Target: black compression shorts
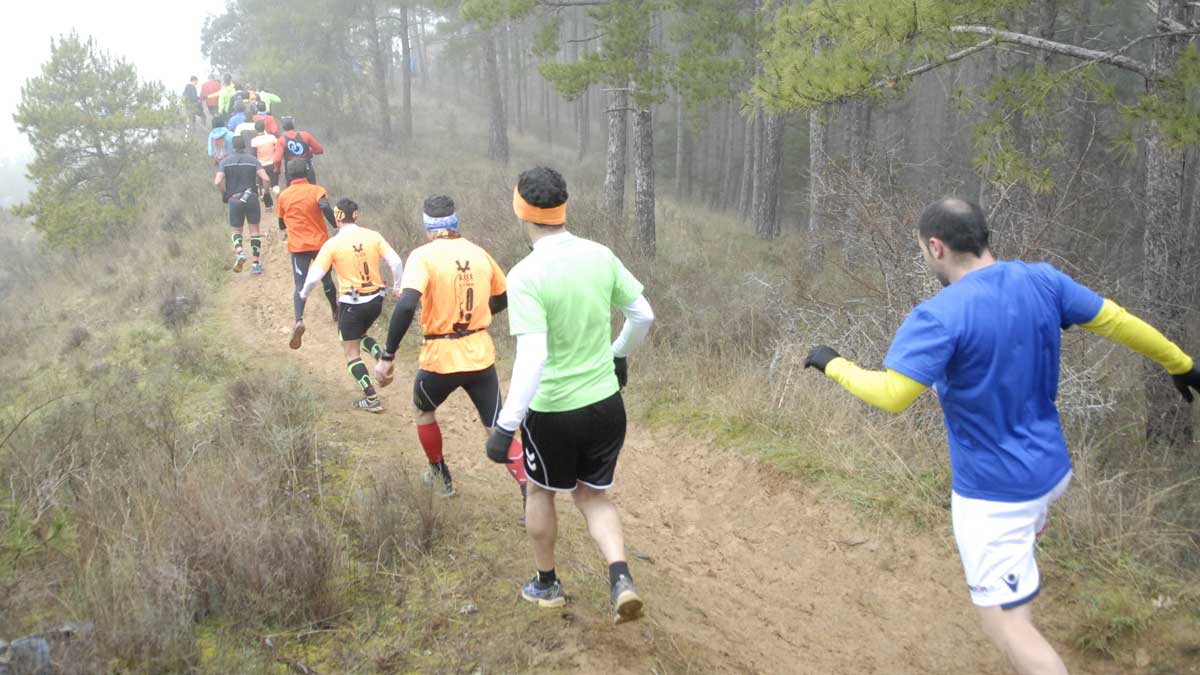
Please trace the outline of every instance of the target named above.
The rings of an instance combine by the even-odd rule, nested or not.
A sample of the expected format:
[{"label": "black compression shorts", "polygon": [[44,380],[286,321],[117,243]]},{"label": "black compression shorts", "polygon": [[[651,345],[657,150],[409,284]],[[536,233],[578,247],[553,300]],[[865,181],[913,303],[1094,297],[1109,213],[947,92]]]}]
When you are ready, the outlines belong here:
[{"label": "black compression shorts", "polygon": [[229,199],[228,203],[229,211],[229,225],[233,228],[242,228],[244,224],[258,225],[261,220],[261,211],[258,196],[252,194],[245,203],[241,202],[237,194]]},{"label": "black compression shorts", "polygon": [[340,339],[344,341],[357,341],[366,335],[374,322],[380,315],[383,305],[384,294],[382,294],[366,303],[354,304],[338,302],[338,326]]},{"label": "black compression shorts", "polygon": [[449,396],[453,391],[461,387],[465,390],[476,408],[483,426],[489,428],[494,426],[501,407],[501,397],[499,381],[494,365],[479,371],[444,374],[419,369],[414,382],[413,397],[414,405],[420,410],[427,412],[435,411]]},{"label": "black compression shorts", "polygon": [[574,491],[578,482],[597,489],[606,489],[612,486],[618,456],[623,446],[626,430],[626,414],[621,396],[619,391],[608,398],[576,410],[552,413],[529,411],[521,426],[525,455],[526,478],[541,487],[556,491]]}]

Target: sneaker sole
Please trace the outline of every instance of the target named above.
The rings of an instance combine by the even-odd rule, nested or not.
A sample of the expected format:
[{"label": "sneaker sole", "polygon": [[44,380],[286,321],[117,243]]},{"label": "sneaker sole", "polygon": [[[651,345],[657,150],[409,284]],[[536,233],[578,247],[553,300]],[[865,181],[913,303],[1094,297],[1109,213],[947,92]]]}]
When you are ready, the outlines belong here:
[{"label": "sneaker sole", "polygon": [[381,406],[377,408],[356,408],[359,410],[376,414],[380,414],[384,412],[384,410]]},{"label": "sneaker sole", "polygon": [[301,348],[302,344],[302,337],[305,331],[305,325],[302,323],[294,326],[289,344],[290,349],[297,350]]},{"label": "sneaker sole", "polygon": [[235,261],[232,271],[236,273],[240,273],[243,269],[246,261],[244,258],[240,258]]},{"label": "sneaker sole", "polygon": [[625,591],[619,596],[617,600],[614,618],[614,624],[620,624],[636,620],[642,617],[644,603],[637,594],[632,591]]},{"label": "sneaker sole", "polygon": [[545,608],[556,608],[565,606],[566,602],[565,597],[560,596],[551,600],[546,600],[532,596],[522,591],[522,598],[529,602],[536,604],[540,607]]}]

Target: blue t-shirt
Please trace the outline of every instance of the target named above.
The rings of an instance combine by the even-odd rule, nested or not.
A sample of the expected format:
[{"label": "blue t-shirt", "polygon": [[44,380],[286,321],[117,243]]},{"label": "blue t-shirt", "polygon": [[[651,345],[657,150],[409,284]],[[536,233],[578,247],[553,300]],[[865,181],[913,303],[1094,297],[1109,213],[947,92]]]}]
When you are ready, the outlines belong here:
[{"label": "blue t-shirt", "polygon": [[1099,313],[1104,299],[1048,264],[998,262],[963,277],[914,309],[900,328],[885,359],[885,366],[928,386],[935,386],[943,409],[949,444],[954,491],[964,497],[1009,502],[1033,500],[1049,492],[1071,469],[1056,403],[1059,376],[1061,331],[1075,324],[1091,322]]}]

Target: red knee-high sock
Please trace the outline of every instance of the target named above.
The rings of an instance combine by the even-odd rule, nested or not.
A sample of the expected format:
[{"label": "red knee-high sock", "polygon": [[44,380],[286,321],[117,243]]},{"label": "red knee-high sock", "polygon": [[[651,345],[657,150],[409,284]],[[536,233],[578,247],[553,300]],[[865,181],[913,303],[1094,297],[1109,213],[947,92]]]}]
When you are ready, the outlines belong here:
[{"label": "red knee-high sock", "polygon": [[424,425],[417,425],[417,433],[421,444],[430,464],[434,464],[443,461],[443,441],[441,432],[437,421]]},{"label": "red knee-high sock", "polygon": [[522,444],[518,439],[514,438],[508,451],[508,459],[511,461],[506,465],[509,473],[516,480],[520,486],[525,486],[527,481],[525,472],[524,461],[524,454]]}]

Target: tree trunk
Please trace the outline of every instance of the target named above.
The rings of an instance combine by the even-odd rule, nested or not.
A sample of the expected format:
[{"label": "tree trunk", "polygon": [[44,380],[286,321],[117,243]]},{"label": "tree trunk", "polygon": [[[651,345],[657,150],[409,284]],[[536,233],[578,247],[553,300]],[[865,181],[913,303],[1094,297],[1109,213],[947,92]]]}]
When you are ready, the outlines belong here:
[{"label": "tree trunk", "polygon": [[676,131],[674,178],[674,192],[677,199],[683,199],[684,178],[685,170],[685,119],[683,97],[681,93],[677,93],[675,101],[675,117]]},{"label": "tree trunk", "polygon": [[641,109],[634,112],[635,164],[635,202],[636,238],[638,249],[647,259],[655,257],[656,248],[655,203],[653,126],[651,110]]},{"label": "tree trunk", "polygon": [[823,227],[822,211],[824,207],[824,184],[826,169],[828,164],[827,145],[828,129],[824,117],[827,107],[819,107],[809,112],[809,149],[810,153],[809,180],[810,197],[809,202],[809,219],[808,228],[813,234]]},{"label": "tree trunk", "polygon": [[764,116],[763,149],[763,158],[761,164],[761,179],[755,182],[756,188],[754,203],[753,223],[755,234],[759,239],[773,239],[778,237],[780,233],[777,209],[779,201],[779,180],[783,143],[783,116],[778,114],[768,114]]},{"label": "tree trunk", "polygon": [[754,162],[752,166],[750,196],[748,213],[742,220],[746,223],[751,223],[753,219],[758,200],[761,195],[760,189],[763,177],[764,144],[766,120],[766,115],[759,105],[757,112],[757,118],[753,137],[754,149]]},{"label": "tree trunk", "polygon": [[371,62],[373,90],[374,96],[379,107],[381,140],[384,145],[391,145],[394,139],[392,131],[387,76],[389,61],[389,50],[385,50],[380,35],[378,25],[378,16],[376,4],[373,0],[366,3],[366,34]]},{"label": "tree trunk", "polygon": [[730,101],[726,103],[725,122],[727,126],[728,148],[722,170],[720,209],[726,211],[737,206],[735,202],[737,197],[734,170],[736,166],[735,159],[737,155],[738,121],[740,117],[734,109],[734,102]]},{"label": "tree trunk", "polygon": [[608,117],[608,132],[606,156],[606,173],[604,187],[603,209],[606,217],[610,222],[617,222],[623,212],[626,166],[627,130],[626,111],[628,107],[628,89],[615,89],[610,91]]},{"label": "tree trunk", "polygon": [[755,128],[758,124],[758,111],[755,107],[750,112],[745,122],[744,134],[742,171],[738,195],[737,216],[740,221],[745,221],[749,219],[753,200],[753,169],[756,161],[754,152],[755,148],[754,140],[755,134]]},{"label": "tree trunk", "polygon": [[871,119],[871,109],[869,101],[859,99],[849,104],[849,158],[852,169],[856,171],[865,171],[867,167],[867,159],[869,151]]},{"label": "tree trunk", "polygon": [[509,160],[509,147],[505,109],[499,73],[498,61],[494,31],[489,31],[483,38],[485,78],[489,92],[489,125],[490,131],[489,158],[505,166]]},{"label": "tree trunk", "polygon": [[412,52],[410,36],[409,9],[403,4],[400,8],[401,30],[401,47],[403,52],[402,95],[402,132],[406,140],[411,141],[413,137],[412,84],[413,76]]},{"label": "tree trunk", "polygon": [[[1146,183],[1143,250],[1144,280],[1143,294],[1147,320],[1171,339],[1185,348],[1185,304],[1196,275],[1194,264],[1185,263],[1186,252],[1182,202],[1184,171],[1183,149],[1171,146],[1164,130],[1156,121],[1148,125],[1145,143]],[[1192,413],[1159,365],[1148,363],[1145,368],[1144,384],[1147,408],[1147,438],[1151,443],[1181,447],[1192,442]],[[1156,74],[1166,74],[1176,67],[1187,41],[1186,37],[1171,37],[1154,40],[1153,68]],[[1160,25],[1167,19],[1186,22],[1187,3],[1182,0],[1158,0],[1158,17]],[[1149,86],[1151,94],[1159,93],[1153,80]]]}]

